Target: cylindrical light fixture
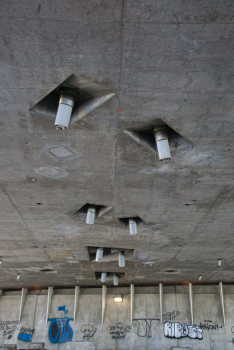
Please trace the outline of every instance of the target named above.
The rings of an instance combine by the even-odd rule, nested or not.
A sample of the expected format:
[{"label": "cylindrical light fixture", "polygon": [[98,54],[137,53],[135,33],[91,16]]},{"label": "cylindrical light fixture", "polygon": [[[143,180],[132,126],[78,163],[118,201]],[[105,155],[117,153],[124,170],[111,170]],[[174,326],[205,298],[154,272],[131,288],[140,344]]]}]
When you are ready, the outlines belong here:
[{"label": "cylindrical light fixture", "polygon": [[167,160],[171,159],[171,155],[169,145],[167,133],[167,127],[165,126],[154,127],[154,133],[157,147],[159,158],[159,160]]},{"label": "cylindrical light fixture", "polygon": [[125,267],[125,259],[124,252],[120,252],[118,258],[119,256],[119,267]]},{"label": "cylindrical light fixture", "polygon": [[107,274],[106,272],[102,272],[101,275],[101,282],[104,283],[106,282],[106,278]]},{"label": "cylindrical light fixture", "polygon": [[118,284],[118,275],[114,274],[113,279],[113,283],[116,287]]},{"label": "cylindrical light fixture", "polygon": [[58,109],[55,121],[55,125],[57,130],[63,130],[67,129],[70,122],[72,111],[75,101],[75,96],[69,93],[63,92],[60,97]]},{"label": "cylindrical light fixture", "polygon": [[90,225],[94,224],[95,215],[96,211],[96,208],[92,207],[91,207],[89,208],[88,208],[86,220],[86,224],[90,224]]},{"label": "cylindrical light fixture", "polygon": [[103,248],[98,248],[96,252],[96,262],[101,262],[102,261],[103,253]]},{"label": "cylindrical light fixture", "polygon": [[130,233],[132,235],[137,235],[137,225],[135,220],[133,219],[129,219],[129,223]]}]

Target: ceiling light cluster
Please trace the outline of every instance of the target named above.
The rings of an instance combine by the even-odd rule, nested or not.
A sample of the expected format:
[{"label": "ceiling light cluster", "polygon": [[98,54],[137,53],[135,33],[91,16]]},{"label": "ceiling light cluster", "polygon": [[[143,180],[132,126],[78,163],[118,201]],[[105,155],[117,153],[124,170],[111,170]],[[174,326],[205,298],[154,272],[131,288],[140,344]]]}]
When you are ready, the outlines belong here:
[{"label": "ceiling light cluster", "polygon": [[[168,138],[168,133],[171,138],[171,128],[169,127],[163,122],[164,125],[159,125],[162,123],[153,123],[154,127],[151,126],[151,138],[150,142],[142,136],[138,137],[141,133],[137,132],[137,130],[132,132],[127,132],[128,135],[137,141],[157,153],[160,161],[171,159],[171,153]],[[66,87],[71,85],[65,85],[62,87],[57,89],[57,95],[60,94],[57,112],[54,124],[57,130],[66,130],[71,122],[73,112],[73,117],[77,109],[78,85],[72,88]],[[98,218],[101,215],[99,206],[88,204],[85,209],[86,217],[86,224],[93,225],[96,217]],[[132,218],[124,218],[125,227],[129,227],[130,233],[133,236],[137,235],[137,224],[145,223],[138,217]],[[119,267],[125,267],[125,255],[124,251],[118,250],[118,263]],[[104,250],[105,249],[101,247],[96,249],[96,262],[102,262]],[[119,277],[116,272],[113,276],[113,284],[116,286],[119,282]],[[101,272],[101,282],[105,284],[107,277],[107,272]],[[102,103],[112,97],[115,93],[110,93],[106,95],[105,101],[103,100]],[[114,300],[117,302],[122,301],[121,296],[117,296]],[[221,266],[222,259],[218,259],[218,265]],[[17,279],[21,278],[19,272],[17,275]],[[200,274],[199,281],[203,278]],[[102,210],[102,214],[107,211]],[[167,273],[175,273],[171,272],[167,271]],[[92,111],[92,108],[88,109]],[[107,207],[108,211],[110,207]],[[0,265],[2,262],[0,259]],[[97,106],[101,104],[100,102]]]},{"label": "ceiling light cluster", "polygon": [[[125,258],[124,251],[120,251],[118,255],[119,268],[120,267],[125,267]],[[96,251],[96,257],[95,261],[98,262],[102,262],[103,254],[103,248],[98,248]]]},{"label": "ceiling light cluster", "polygon": [[101,275],[101,281],[102,283],[106,283],[107,279],[109,282],[112,278],[113,284],[115,286],[117,286],[119,283],[119,278],[123,279],[123,274],[119,273],[110,272],[106,273],[108,272],[102,272]]}]

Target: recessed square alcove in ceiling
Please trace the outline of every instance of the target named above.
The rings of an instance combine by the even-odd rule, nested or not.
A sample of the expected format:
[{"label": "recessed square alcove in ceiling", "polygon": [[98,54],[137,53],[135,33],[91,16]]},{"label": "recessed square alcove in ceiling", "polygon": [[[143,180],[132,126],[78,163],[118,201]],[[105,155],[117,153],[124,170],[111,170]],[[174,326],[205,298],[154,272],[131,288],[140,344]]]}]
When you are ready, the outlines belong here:
[{"label": "recessed square alcove in ceiling", "polygon": [[[102,262],[109,262],[118,261],[118,256],[120,252],[124,252],[125,258],[126,261],[134,259],[133,258],[134,250],[132,249],[118,248],[114,248],[102,247],[103,249],[103,253]],[[97,249],[101,247],[93,247],[89,246],[88,249],[89,258],[91,262],[95,262]]]},{"label": "recessed square alcove in ceiling", "polygon": [[[117,275],[119,279],[120,280],[124,280],[125,274],[126,273],[112,272],[107,272],[106,275],[106,281],[109,282],[109,281],[112,282],[114,274],[115,275]],[[101,281],[101,275],[103,271],[101,272],[95,272],[95,277],[97,281]]]},{"label": "recessed square alcove in ceiling", "polygon": [[101,85],[94,83],[83,78],[77,75],[72,74],[72,75],[62,82],[43,98],[34,105],[30,110],[31,111],[36,113],[50,118],[55,120],[58,108],[60,96],[63,89],[69,90],[73,92],[75,96],[75,101],[74,106],[72,112],[70,124],[74,123],[104,103],[115,95],[115,92]]},{"label": "recessed square alcove in ceiling", "polygon": [[116,221],[123,227],[129,228],[129,219],[135,220],[135,221],[137,225],[138,226],[147,227],[148,225],[139,217],[130,217],[132,218],[128,217],[130,218],[116,218]]},{"label": "recessed square alcove in ceiling", "polygon": [[159,127],[166,127],[169,145],[172,152],[176,151],[178,149],[188,149],[192,148],[192,144],[186,139],[182,136],[164,121],[160,119],[156,119],[148,123],[140,123],[134,126],[127,129],[123,130],[123,132],[136,142],[140,144],[149,150],[156,154],[158,154],[154,133],[154,128]]},{"label": "recessed square alcove in ceiling", "polygon": [[74,215],[87,215],[87,212],[90,207],[95,208],[95,217],[99,218],[106,213],[112,209],[114,208],[111,206],[106,206],[94,204],[88,203],[87,203],[79,209]]}]

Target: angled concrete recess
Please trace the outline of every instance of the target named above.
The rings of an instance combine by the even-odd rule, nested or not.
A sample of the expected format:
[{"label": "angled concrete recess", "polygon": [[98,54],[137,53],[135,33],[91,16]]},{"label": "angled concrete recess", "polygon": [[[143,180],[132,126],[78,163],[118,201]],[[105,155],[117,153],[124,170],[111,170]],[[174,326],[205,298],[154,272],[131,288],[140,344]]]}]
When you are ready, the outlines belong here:
[{"label": "angled concrete recess", "polygon": [[65,91],[69,93],[71,92],[74,98],[74,105],[71,116],[70,125],[76,122],[100,106],[115,95],[115,92],[102,86],[87,80],[82,77],[73,74],[62,82],[32,107],[31,106],[30,111],[51,118],[55,120],[58,108],[61,92]]},{"label": "angled concrete recess", "polygon": [[134,217],[122,218],[116,218],[116,221],[123,227],[129,228],[129,220],[131,220],[131,219],[136,221],[137,226],[147,227],[148,225],[138,216]]},{"label": "angled concrete recess", "polygon": [[182,149],[186,149],[190,150],[192,148],[192,144],[164,121],[160,119],[158,119],[146,124],[142,123],[131,128],[125,129],[124,128],[123,133],[127,135],[132,139],[149,150],[158,155],[158,151],[155,139],[154,133],[154,129],[158,127],[165,127],[167,132],[170,149],[172,151],[172,155],[176,151]]},{"label": "angled concrete recess", "polygon": [[[108,283],[109,281],[109,284],[114,284],[112,283],[113,281],[113,277],[115,274],[118,275],[119,279],[119,281],[124,280],[125,276],[125,273],[122,273],[117,271],[115,272],[106,272],[106,280],[105,284],[106,282]],[[101,276],[103,271],[101,272],[95,272],[96,281],[101,282]]]},{"label": "angled concrete recess", "polygon": [[[118,258],[119,252],[124,252],[125,258],[126,261],[130,261],[133,259],[134,251],[133,249],[121,248],[111,248],[103,247],[103,251],[102,262],[111,262],[116,261],[116,264],[118,264]],[[96,262],[96,255],[97,249],[100,247],[90,247],[89,245],[88,249],[89,257],[90,262]]]},{"label": "angled concrete recess", "polygon": [[111,206],[106,206],[94,204],[88,203],[87,203],[81,207],[74,215],[87,215],[89,208],[94,208],[95,210],[95,217],[98,218],[99,218],[114,208]]}]

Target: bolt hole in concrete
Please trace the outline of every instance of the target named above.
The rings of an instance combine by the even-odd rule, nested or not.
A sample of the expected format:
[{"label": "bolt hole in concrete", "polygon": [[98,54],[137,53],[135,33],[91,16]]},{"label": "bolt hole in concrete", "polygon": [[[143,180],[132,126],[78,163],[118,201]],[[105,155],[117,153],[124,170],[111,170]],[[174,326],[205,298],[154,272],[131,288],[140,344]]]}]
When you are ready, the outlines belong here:
[{"label": "bolt hole in concrete", "polygon": [[165,273],[170,274],[175,274],[179,272],[178,270],[166,270]]},{"label": "bolt hole in concrete", "polygon": [[37,205],[41,205],[40,201],[39,203],[38,201]]},{"label": "bolt hole in concrete", "polygon": [[51,269],[43,269],[39,271],[43,272],[55,272],[55,270]]}]

